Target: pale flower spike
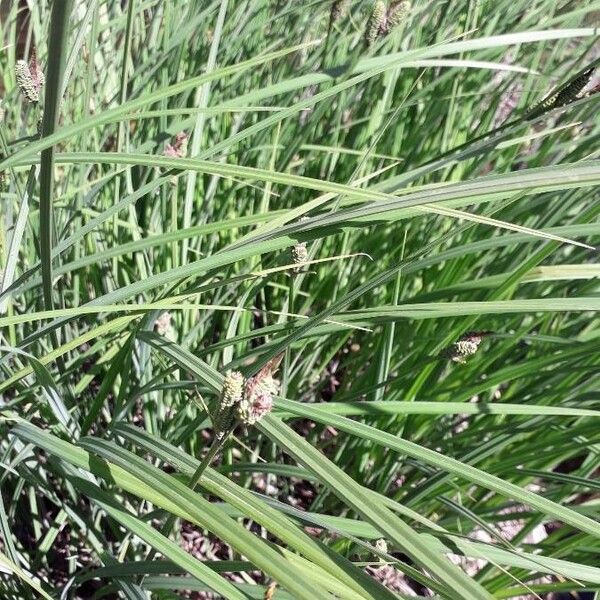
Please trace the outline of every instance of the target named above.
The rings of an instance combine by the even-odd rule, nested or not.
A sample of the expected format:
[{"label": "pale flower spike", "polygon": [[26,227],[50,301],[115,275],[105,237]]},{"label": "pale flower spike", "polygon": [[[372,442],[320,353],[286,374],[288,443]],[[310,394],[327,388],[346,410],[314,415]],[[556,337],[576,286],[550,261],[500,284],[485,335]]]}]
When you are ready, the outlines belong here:
[{"label": "pale flower spike", "polygon": [[299,243],[294,245],[292,249],[292,258],[293,262],[296,266],[294,269],[295,272],[299,272],[304,264],[309,260],[308,252],[307,248],[306,243]]},{"label": "pale flower spike", "polygon": [[173,144],[167,143],[165,146],[164,155],[168,157],[175,158],[181,158],[187,154],[188,142],[188,137],[185,132],[181,132],[176,134],[173,141]]},{"label": "pale flower spike", "polygon": [[164,336],[169,332],[171,325],[171,314],[168,312],[164,312],[156,319],[154,324],[156,328],[157,333],[162,336]]},{"label": "pale flower spike", "polygon": [[280,364],[283,354],[270,361],[253,377],[247,380],[244,389],[244,394],[242,399],[238,406],[238,416],[241,422],[247,425],[253,425],[271,411],[273,406],[273,396],[279,392],[280,382],[272,376]]},{"label": "pale flower spike", "polygon": [[221,407],[231,407],[240,403],[243,397],[244,383],[244,379],[241,373],[237,371],[231,371],[226,373],[223,385],[221,397]]},{"label": "pale flower spike", "polygon": [[45,82],[45,78],[37,60],[36,54],[34,52],[28,64],[25,60],[17,60],[15,67],[16,80],[21,92],[30,103],[38,103],[40,99],[40,91]]}]

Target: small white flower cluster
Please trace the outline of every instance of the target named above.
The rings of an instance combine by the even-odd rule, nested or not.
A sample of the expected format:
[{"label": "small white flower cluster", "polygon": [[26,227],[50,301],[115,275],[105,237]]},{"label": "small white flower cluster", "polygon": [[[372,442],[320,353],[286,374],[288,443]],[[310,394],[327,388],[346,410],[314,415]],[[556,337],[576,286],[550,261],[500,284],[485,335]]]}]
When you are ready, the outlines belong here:
[{"label": "small white flower cluster", "polygon": [[273,406],[273,395],[277,394],[279,390],[279,382],[271,374],[267,374],[261,377],[256,376],[249,379],[246,383],[244,390],[244,395],[238,406],[238,416],[242,422],[248,425],[254,424],[271,411]]},{"label": "small white flower cluster", "polygon": [[224,407],[228,408],[239,404],[243,397],[244,379],[241,373],[237,371],[231,371],[226,374],[222,390],[221,399],[221,407]]},{"label": "small white flower cluster", "polygon": [[154,324],[157,332],[159,335],[163,336],[167,335],[170,331],[172,326],[171,323],[171,314],[168,312],[164,312],[156,319]]},{"label": "small white flower cluster", "polygon": [[473,341],[469,340],[462,340],[455,343],[453,347],[455,354],[452,358],[455,362],[465,362],[464,359],[467,355],[468,356],[475,354],[478,350],[479,344]]},{"label": "small white flower cluster", "polygon": [[301,242],[303,243],[298,243],[292,247],[292,251],[291,251],[293,263],[297,265],[294,269],[295,272],[300,272],[301,268],[309,259],[307,247],[305,242]]},{"label": "small white flower cluster", "polygon": [[253,425],[272,410],[273,404],[273,396],[279,392],[279,382],[269,373],[261,373],[245,381],[241,373],[233,371],[226,374],[220,401],[220,411],[227,410],[235,406],[235,413],[241,422],[247,425]]},{"label": "small white flower cluster", "polygon": [[40,99],[40,91],[45,82],[45,77],[38,64],[34,54],[29,64],[24,60],[17,60],[15,67],[16,80],[21,92],[30,103],[38,103]]},{"label": "small white flower cluster", "polygon": [[446,357],[455,362],[463,364],[466,363],[466,357],[473,355],[477,352],[480,345],[484,337],[492,333],[492,332],[483,331],[481,332],[470,332],[465,334],[456,342],[449,347],[444,353]]}]

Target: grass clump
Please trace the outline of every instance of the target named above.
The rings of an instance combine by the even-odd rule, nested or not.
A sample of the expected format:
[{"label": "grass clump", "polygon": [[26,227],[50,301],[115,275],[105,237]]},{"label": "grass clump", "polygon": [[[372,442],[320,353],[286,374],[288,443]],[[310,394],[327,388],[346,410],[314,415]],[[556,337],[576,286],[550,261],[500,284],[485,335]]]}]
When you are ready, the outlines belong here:
[{"label": "grass clump", "polygon": [[598,34],[594,4],[519,0],[492,2],[266,2],[130,0],[126,3],[74,2],[2,3],[0,144],[0,376],[2,472],[0,490],[0,598],[295,598],[594,599],[600,591],[598,499],[599,338],[598,241]]}]

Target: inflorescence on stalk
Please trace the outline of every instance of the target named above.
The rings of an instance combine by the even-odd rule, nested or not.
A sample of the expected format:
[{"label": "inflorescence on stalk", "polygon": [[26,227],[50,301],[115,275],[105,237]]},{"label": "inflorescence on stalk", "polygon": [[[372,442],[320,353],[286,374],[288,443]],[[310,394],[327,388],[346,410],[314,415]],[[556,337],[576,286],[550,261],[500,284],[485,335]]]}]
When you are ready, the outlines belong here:
[{"label": "inflorescence on stalk", "polygon": [[365,31],[365,40],[368,47],[372,47],[378,39],[384,37],[405,21],[409,14],[412,7],[410,0],[403,0],[399,2],[393,2],[388,8],[383,0],[377,0],[372,4],[371,14],[367,23]]},{"label": "inflorescence on stalk", "polygon": [[255,375],[246,380],[239,371],[230,371],[226,373],[217,411],[214,421],[214,426],[217,439],[221,441],[225,439],[232,428],[236,419],[244,425],[254,425],[273,409],[273,398],[279,391],[280,383],[274,376],[282,357],[281,356],[272,360]]},{"label": "inflorescence on stalk", "polygon": [[475,354],[478,350],[481,343],[485,337],[493,333],[489,331],[473,331],[467,333],[462,336],[453,344],[442,352],[442,355],[454,362],[465,364],[467,357]]},{"label": "inflorescence on stalk", "polygon": [[45,81],[45,77],[37,60],[35,50],[28,64],[25,60],[17,60],[15,67],[15,72],[17,83],[21,92],[29,103],[36,104],[40,102],[40,93]]}]

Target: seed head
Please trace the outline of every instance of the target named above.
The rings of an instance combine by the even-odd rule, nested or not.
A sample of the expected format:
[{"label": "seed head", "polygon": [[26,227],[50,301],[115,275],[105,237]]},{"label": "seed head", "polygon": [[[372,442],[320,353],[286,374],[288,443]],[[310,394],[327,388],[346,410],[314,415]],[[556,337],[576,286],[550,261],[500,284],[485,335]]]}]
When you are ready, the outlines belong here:
[{"label": "seed head", "polygon": [[252,396],[248,397],[244,396],[244,397],[238,406],[238,415],[241,421],[247,425],[252,425],[259,421],[264,415],[269,413],[272,409],[273,403],[272,395],[263,391],[256,391]]},{"label": "seed head", "polygon": [[241,373],[237,371],[231,371],[226,373],[221,394],[221,399],[220,403],[221,407],[231,407],[240,403],[243,397],[244,379]]},{"label": "seed head", "polygon": [[473,331],[465,334],[456,342],[442,353],[451,360],[462,364],[466,363],[466,357],[470,356],[476,353],[484,337],[491,334],[493,332],[485,331]]},{"label": "seed head", "polygon": [[166,335],[169,331],[171,327],[171,314],[168,312],[164,312],[156,319],[154,324],[156,329],[157,333],[162,336]]},{"label": "seed head", "polygon": [[388,25],[390,30],[396,27],[406,20],[409,14],[412,7],[410,0],[403,0],[398,2],[391,6],[388,12],[387,19]]},{"label": "seed head", "polygon": [[238,406],[238,417],[242,423],[249,425],[253,425],[272,410],[273,402],[273,396],[278,393],[280,385],[278,380],[274,378],[273,374],[277,368],[283,356],[279,356],[273,359],[254,376],[248,379],[245,384],[243,397]]},{"label": "seed head", "polygon": [[367,46],[371,47],[379,37],[387,33],[387,11],[385,3],[383,0],[376,0],[373,4],[371,15],[367,23],[365,35]]},{"label": "seed head", "polygon": [[331,6],[330,19],[330,25],[338,21],[344,17],[347,11],[349,4],[349,0],[334,0]]},{"label": "seed head", "polygon": [[304,243],[299,243],[293,246],[292,251],[292,259],[295,265],[298,265],[293,269],[296,273],[300,271],[302,267],[309,259],[306,243],[302,242]]},{"label": "seed head", "polygon": [[170,157],[179,158],[184,156],[187,154],[188,138],[187,134],[184,132],[180,132],[174,137],[173,144],[168,143],[165,147],[164,155]]},{"label": "seed head", "polygon": [[18,86],[29,103],[38,103],[40,99],[40,91],[45,82],[45,78],[37,60],[36,54],[34,52],[29,64],[24,60],[18,60],[15,66],[15,72]]}]

